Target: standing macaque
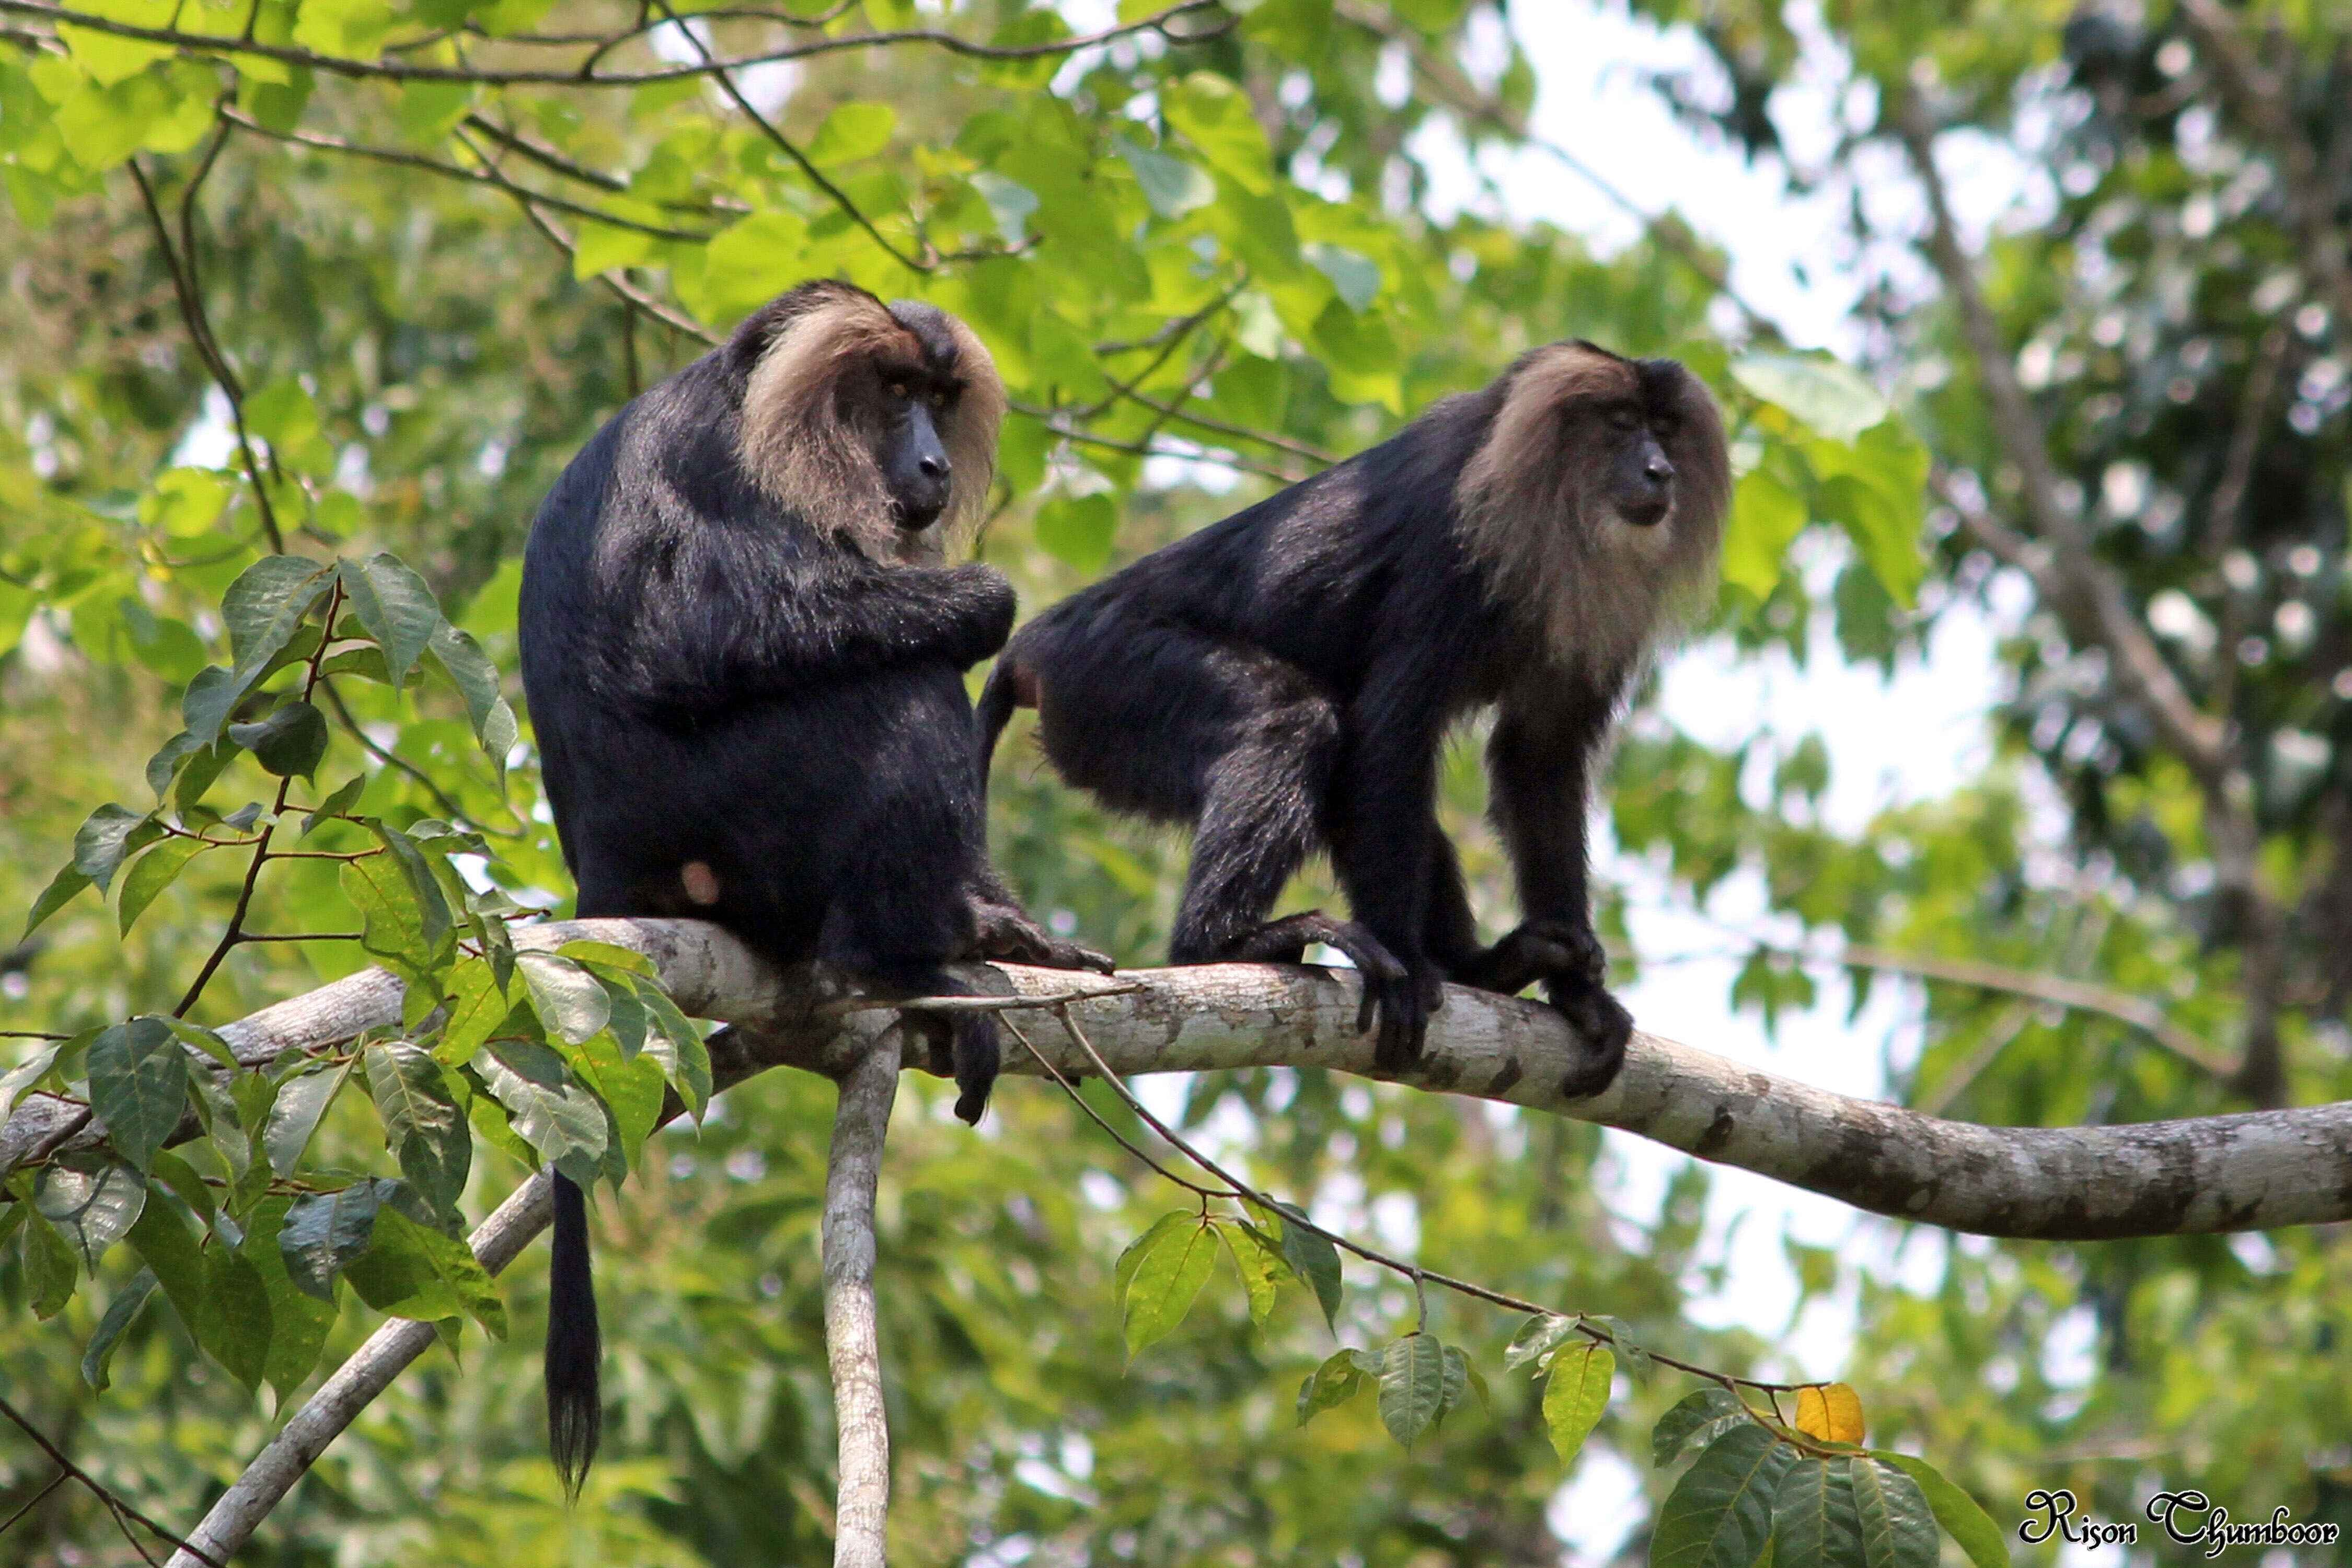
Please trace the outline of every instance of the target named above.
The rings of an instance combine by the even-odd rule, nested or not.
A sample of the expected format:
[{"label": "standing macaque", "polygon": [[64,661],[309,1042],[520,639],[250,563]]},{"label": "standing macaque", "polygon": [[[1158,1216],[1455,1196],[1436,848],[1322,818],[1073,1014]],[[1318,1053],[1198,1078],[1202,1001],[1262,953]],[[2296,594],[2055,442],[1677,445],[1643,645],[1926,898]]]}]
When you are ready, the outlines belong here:
[{"label": "standing macaque", "polygon": [[[1021,629],[999,661],[979,703],[982,768],[1013,708],[1035,707],[1044,751],[1063,776],[1116,810],[1193,826],[1193,855],[1171,945],[1173,963],[1297,962],[1314,941],[1344,952],[1363,975],[1361,1029],[1378,1027],[1377,1062],[1393,1071],[1414,1059],[1446,980],[1511,993],[1535,981],[1603,1060],[1567,1092],[1596,1093],[1614,1079],[1633,1025],[1604,984],[1606,963],[1589,912],[1586,818],[1596,757],[1645,659],[1709,590],[1730,486],[1726,438],[1716,405],[1697,378],[1671,359],[1629,360],[1579,340],[1530,351],[1487,388],[1439,402],[1389,440],[1158,552],[1066,599]],[[1434,815],[1440,757],[1448,727],[1486,706],[1497,711],[1487,755],[1492,817],[1515,865],[1523,923],[1490,948],[1480,945],[1454,850]],[[1287,879],[1314,847],[1327,848],[1355,917],[1266,916]]]}]

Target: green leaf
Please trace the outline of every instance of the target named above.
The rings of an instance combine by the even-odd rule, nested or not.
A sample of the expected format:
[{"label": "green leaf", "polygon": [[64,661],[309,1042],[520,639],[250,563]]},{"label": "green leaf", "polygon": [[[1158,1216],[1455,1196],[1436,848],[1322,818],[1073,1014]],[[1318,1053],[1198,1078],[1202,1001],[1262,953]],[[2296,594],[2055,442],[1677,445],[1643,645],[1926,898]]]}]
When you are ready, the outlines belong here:
[{"label": "green leaf", "polygon": [[1341,1299],[1341,1269],[1339,1253],[1329,1239],[1297,1222],[1307,1219],[1305,1212],[1286,1204],[1275,1205],[1285,1214],[1280,1247],[1286,1260],[1313,1291],[1330,1331],[1336,1334],[1336,1313]]},{"label": "green leaf", "polygon": [[1297,1425],[1302,1426],[1321,1411],[1337,1406],[1358,1394],[1368,1382],[1357,1361],[1355,1350],[1344,1349],[1331,1355],[1302,1382],[1297,1404]]},{"label": "green leaf", "polygon": [[640,985],[636,995],[646,1008],[654,1031],[646,1046],[694,1117],[700,1117],[712,1093],[711,1065],[702,1034],[667,994],[652,984]]},{"label": "green leaf", "polygon": [[[26,1293],[36,1317],[45,1321],[57,1316],[72,1299],[78,1276],[74,1244],[53,1225],[37,1221],[23,1224],[21,1246]],[[11,1205],[20,1210],[27,1205]]]},{"label": "green leaf", "polygon": [[445,623],[433,635],[427,646],[465,702],[476,739],[502,778],[506,757],[519,738],[519,728],[510,709],[500,694],[497,669],[470,635]]},{"label": "green leaf", "polygon": [[429,963],[445,956],[454,935],[453,917],[439,878],[416,838],[375,818],[368,818],[365,825],[398,868],[407,886],[417,922],[418,939]]},{"label": "green leaf", "polygon": [[1570,1316],[1547,1313],[1529,1317],[1505,1352],[1506,1370],[1515,1370],[1531,1363],[1540,1365],[1562,1344],[1577,1334],[1577,1320]]},{"label": "green leaf", "polygon": [[605,1028],[610,1017],[609,999],[604,986],[576,963],[557,954],[541,952],[518,952],[517,963],[534,1008],[542,1023],[563,1039],[576,1046]]},{"label": "green leaf", "polygon": [[494,1338],[504,1339],[508,1325],[504,1303],[486,1270],[465,1243],[404,1214],[396,1200],[384,1202],[377,1213],[372,1247],[344,1269],[356,1294],[377,1310],[430,1322],[462,1315],[474,1317]]},{"label": "green leaf", "polygon": [[228,717],[250,683],[240,683],[226,668],[207,666],[190,679],[183,698],[182,715],[186,733],[194,747],[204,751],[214,751]]},{"label": "green leaf", "polygon": [[530,1026],[536,1026],[536,1015],[523,999],[510,999],[500,988],[488,959],[468,958],[458,963],[447,978],[447,1014],[434,1052],[444,1063],[459,1064],[470,1061],[484,1043],[509,1029],[509,1021],[520,1011]]},{"label": "green leaf", "polygon": [[76,63],[99,85],[110,87],[140,73],[154,62],[173,57],[175,46],[135,39],[60,23],[56,32]]},{"label": "green leaf", "polygon": [[1370,308],[1379,293],[1382,280],[1380,267],[1370,258],[1339,246],[1318,242],[1302,247],[1302,255],[1332,283],[1335,291],[1351,310],[1360,312]]},{"label": "green leaf", "polygon": [[87,1271],[94,1273],[100,1257],[128,1232],[144,1208],[147,1194],[143,1176],[129,1164],[94,1149],[64,1154],[40,1169],[35,1179],[33,1203],[36,1209],[70,1245]]},{"label": "green leaf", "polygon": [[1773,1505],[1773,1568],[1846,1568],[1861,1561],[1863,1548],[1847,1459],[1799,1458],[1781,1482]]},{"label": "green leaf", "polygon": [[1192,73],[1162,88],[1161,104],[1168,121],[1198,149],[1209,163],[1251,195],[1265,195],[1276,190],[1268,143],[1244,92],[1229,79],[1204,71]]},{"label": "green leaf", "polygon": [[446,1084],[442,1066],[430,1053],[408,1041],[372,1042],[362,1048],[362,1058],[373,1099],[385,1131],[386,1144],[399,1161],[403,1174],[436,1213],[454,1213],[469,1172],[472,1140],[467,1120]]},{"label": "green leaf", "polygon": [[1760,468],[1741,477],[1736,485],[1732,510],[1722,549],[1721,577],[1760,601],[1769,595],[1780,578],[1787,550],[1809,518],[1805,502],[1769,472]]},{"label": "green leaf", "polygon": [[806,150],[810,160],[823,167],[856,161],[878,153],[887,146],[897,123],[897,113],[887,103],[850,101],[839,104],[827,116]]},{"label": "green leaf", "polygon": [[48,1042],[34,1047],[31,1055],[0,1075],[0,1121],[4,1121],[16,1104],[18,1098],[54,1066],[63,1048],[63,1042]]},{"label": "green leaf", "polygon": [[545,1160],[584,1186],[595,1179],[609,1142],[607,1119],[603,1106],[593,1097],[570,1080],[561,1060],[546,1048],[520,1042],[499,1042],[474,1058],[473,1066],[493,1095],[508,1110],[514,1132]]},{"label": "green leaf", "polygon": [[338,1192],[299,1196],[289,1206],[279,1231],[278,1242],[289,1277],[299,1289],[323,1301],[333,1301],[332,1280],[370,1244],[381,1205],[377,1182],[362,1182]]},{"label": "green leaf", "polygon": [[151,1198],[126,1236],[131,1245],[166,1295],[193,1334],[202,1314],[205,1286],[205,1260],[197,1241],[173,1204],[151,1193]]},{"label": "green leaf", "polygon": [[19,941],[31,934],[81,891],[92,886],[91,879],[71,863],[60,868],[33,905]]},{"label": "green leaf", "polygon": [[96,1392],[103,1393],[110,1384],[109,1369],[111,1358],[124,1333],[144,1308],[156,1288],[156,1278],[151,1270],[142,1269],[114,1296],[88,1344],[79,1366],[82,1378]]},{"label": "green leaf", "polygon": [[230,741],[251,751],[261,766],[275,777],[312,776],[328,743],[328,725],[323,712],[307,701],[287,701],[258,722],[228,724],[227,732]]},{"label": "green leaf", "polygon": [[1151,207],[1162,217],[1173,220],[1215,201],[1216,192],[1212,176],[1187,162],[1163,153],[1144,149],[1122,138],[1114,142],[1116,149],[1129,166]]},{"label": "green leaf", "polygon": [[1108,561],[1117,528],[1117,510],[1109,494],[1097,493],[1080,496],[1060,495],[1043,503],[1036,512],[1034,529],[1037,542],[1048,553],[1087,573],[1097,572]]},{"label": "green leaf", "polygon": [[1751,1568],[1770,1534],[1772,1500],[1799,1454],[1761,1426],[1747,1421],[1713,1443],[1684,1476],[1658,1514],[1649,1558],[1653,1568]]},{"label": "green leaf", "polygon": [[1432,1335],[1417,1331],[1391,1343],[1381,1352],[1379,1380],[1379,1408],[1382,1423],[1395,1439],[1409,1449],[1444,1411],[1445,1372],[1442,1344]]},{"label": "green leaf", "polygon": [[253,1261],[238,1249],[217,1244],[205,1251],[205,1295],[195,1335],[205,1350],[248,1389],[257,1389],[264,1375],[275,1324],[268,1286]]},{"label": "green leaf", "polygon": [[1821,435],[1846,442],[1887,416],[1887,404],[1876,388],[1857,372],[1830,358],[1756,353],[1732,362],[1731,376],[1751,394],[1783,409]]},{"label": "green leaf", "polygon": [[1868,1457],[1881,1466],[1894,1468],[1911,1479],[1921,1489],[1937,1522],[1961,1548],[1976,1568],[2006,1568],[2011,1560],[2006,1534],[1968,1492],[1954,1484],[1922,1458],[1874,1449]]},{"label": "green leaf", "polygon": [[267,1291],[272,1324],[263,1376],[277,1393],[281,1405],[315,1368],[338,1314],[336,1306],[301,1290],[291,1278],[279,1240],[285,1218],[294,1199],[285,1194],[271,1194],[254,1205],[240,1250],[252,1264]]},{"label": "green leaf", "polygon": [[107,890],[117,869],[128,856],[164,835],[164,830],[152,814],[137,814],[111,802],[95,810],[76,833],[74,868],[102,893]]},{"label": "green leaf", "polygon": [[1921,1487],[1905,1471],[1868,1456],[1852,1461],[1850,1477],[1860,1529],[1863,1563],[1869,1568],[1934,1568],[1939,1552],[1933,1512]]},{"label": "green leaf", "polygon": [[323,1113],[343,1084],[352,1066],[347,1062],[307,1072],[280,1083],[268,1110],[262,1142],[270,1166],[280,1179],[292,1176]]},{"label": "green leaf", "polygon": [[[232,584],[223,597],[222,611],[236,661],[231,674],[240,695],[290,641],[307,614],[326,595],[334,580],[334,566],[291,555],[269,555],[257,560]],[[246,403],[247,416],[268,437],[270,430],[259,423],[290,400],[281,395],[273,405],[270,395],[287,389],[307,407],[310,396],[292,382],[283,382]],[[316,432],[315,408],[310,411],[310,430]],[[203,737],[204,732],[193,722],[187,728]],[[286,428],[282,419],[270,427]]]},{"label": "green leaf", "polygon": [[162,839],[139,853],[123,874],[117,905],[119,932],[126,936],[141,914],[184,872],[189,863],[211,846],[193,837],[176,836]]},{"label": "green leaf", "polygon": [[1253,1322],[1262,1325],[1267,1321],[1275,1302],[1278,1280],[1290,1270],[1276,1244],[1254,1226],[1241,1220],[1226,1219],[1218,1221],[1218,1230],[1244,1285]]},{"label": "green leaf", "polygon": [[369,781],[366,774],[355,776],[336,789],[302,818],[300,837],[307,837],[321,822],[345,816],[362,792]]},{"label": "green leaf", "polygon": [[1562,1465],[1571,1463],[1608,1407],[1615,1369],[1615,1357],[1608,1346],[1588,1341],[1580,1350],[1564,1349],[1554,1356],[1543,1394],[1542,1409],[1548,1434]]},{"label": "green leaf", "polygon": [[1130,1268],[1124,1254],[1120,1262],[1126,1278],[1122,1292],[1126,1344],[1131,1358],[1178,1327],[1212,1270],[1218,1246],[1214,1226],[1199,1215],[1173,1215],[1183,1223],[1171,1225],[1165,1218],[1148,1232]]},{"label": "green leaf", "polygon": [[1661,1417],[1653,1431],[1653,1465],[1663,1469],[1691,1447],[1704,1448],[1733,1426],[1749,1419],[1744,1405],[1735,1394],[1721,1386],[1708,1386],[1685,1397]]},{"label": "green leaf", "polygon": [[142,1174],[179,1123],[187,1103],[188,1064],[185,1051],[164,1021],[152,1016],[105,1028],[88,1050],[91,1109],[105,1121],[110,1141],[118,1152]]}]

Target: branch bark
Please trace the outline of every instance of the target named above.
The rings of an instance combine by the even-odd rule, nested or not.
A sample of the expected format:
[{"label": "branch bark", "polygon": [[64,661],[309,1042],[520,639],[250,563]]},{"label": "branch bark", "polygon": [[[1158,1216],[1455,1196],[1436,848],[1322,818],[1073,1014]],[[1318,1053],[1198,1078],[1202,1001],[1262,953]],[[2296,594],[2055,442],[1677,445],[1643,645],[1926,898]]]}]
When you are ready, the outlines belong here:
[{"label": "branch bark", "polygon": [[842,1080],[831,1148],[822,1226],[824,1324],[837,1429],[837,1486],[835,1568],[886,1568],[886,1524],[890,1485],[889,1444],[882,1389],[874,1276],[877,1257],[876,1197],[885,1137],[900,1072],[902,1032],[893,1027],[884,1034]]}]

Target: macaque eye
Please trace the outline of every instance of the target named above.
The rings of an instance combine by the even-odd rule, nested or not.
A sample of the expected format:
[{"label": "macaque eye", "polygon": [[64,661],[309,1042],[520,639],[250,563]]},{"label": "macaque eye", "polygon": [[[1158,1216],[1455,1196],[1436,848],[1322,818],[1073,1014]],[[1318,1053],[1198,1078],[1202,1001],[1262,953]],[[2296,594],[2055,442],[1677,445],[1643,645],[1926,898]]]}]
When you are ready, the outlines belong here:
[{"label": "macaque eye", "polygon": [[1632,409],[1621,406],[1612,408],[1607,414],[1607,421],[1612,428],[1623,432],[1630,432],[1639,427],[1643,422],[1639,415]]},{"label": "macaque eye", "polygon": [[888,382],[887,391],[895,398],[904,401],[911,400],[911,393],[909,385],[904,379]]},{"label": "macaque eye", "polygon": [[933,408],[945,409],[952,400],[952,394],[950,389],[943,387],[934,387],[928,397]]}]

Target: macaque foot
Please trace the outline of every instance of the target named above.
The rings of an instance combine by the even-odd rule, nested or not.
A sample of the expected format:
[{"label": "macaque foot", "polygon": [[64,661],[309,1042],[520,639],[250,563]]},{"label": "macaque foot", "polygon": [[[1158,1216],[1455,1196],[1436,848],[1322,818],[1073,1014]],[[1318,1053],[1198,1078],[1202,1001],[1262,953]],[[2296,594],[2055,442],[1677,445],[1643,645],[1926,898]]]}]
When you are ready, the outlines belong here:
[{"label": "macaque foot", "polygon": [[1454,977],[1460,983],[1503,994],[1515,994],[1539,979],[1554,985],[1601,986],[1606,977],[1606,956],[1594,931],[1564,921],[1538,920],[1525,922],[1459,970]]},{"label": "macaque foot", "polygon": [[[1399,1071],[1419,1058],[1429,1016],[1442,1003],[1444,977],[1432,967],[1417,973],[1410,969],[1363,926],[1311,910],[1275,920],[1225,943],[1215,955],[1217,961],[1300,963],[1307,945],[1318,942],[1345,954],[1359,972],[1362,991],[1356,1027],[1360,1034],[1379,1030],[1374,1062],[1382,1071]],[[1202,962],[1178,956],[1177,962]]]},{"label": "macaque foot", "polygon": [[992,900],[975,892],[969,900],[977,930],[972,952],[978,958],[1066,970],[1091,970],[1108,974],[1114,971],[1114,962],[1108,956],[1055,936],[1016,906]]},{"label": "macaque foot", "polygon": [[1630,1014],[1603,986],[1593,981],[1553,981],[1547,984],[1549,998],[1583,1044],[1596,1053],[1591,1067],[1570,1076],[1562,1083],[1562,1093],[1572,1099],[1601,1093],[1612,1084],[1621,1069],[1633,1024]]}]

